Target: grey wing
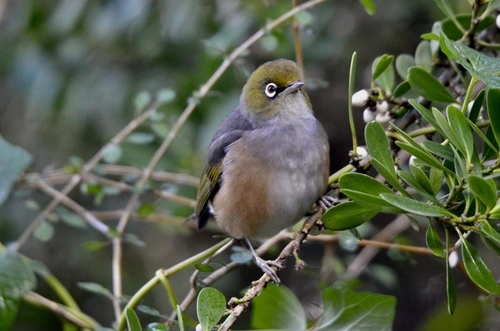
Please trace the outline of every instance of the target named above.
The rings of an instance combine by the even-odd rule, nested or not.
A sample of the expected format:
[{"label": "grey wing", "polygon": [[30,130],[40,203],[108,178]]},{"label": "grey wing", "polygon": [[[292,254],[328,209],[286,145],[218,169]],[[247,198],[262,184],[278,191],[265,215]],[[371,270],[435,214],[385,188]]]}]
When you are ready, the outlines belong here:
[{"label": "grey wing", "polygon": [[226,154],[228,146],[242,137],[244,132],[252,130],[252,125],[242,114],[240,110],[236,108],[224,121],[219,127],[212,140],[210,145],[205,168],[199,184],[196,211],[198,218],[198,229],[205,226],[210,216],[210,209],[208,205],[220,188],[220,181],[223,170],[222,162]]}]

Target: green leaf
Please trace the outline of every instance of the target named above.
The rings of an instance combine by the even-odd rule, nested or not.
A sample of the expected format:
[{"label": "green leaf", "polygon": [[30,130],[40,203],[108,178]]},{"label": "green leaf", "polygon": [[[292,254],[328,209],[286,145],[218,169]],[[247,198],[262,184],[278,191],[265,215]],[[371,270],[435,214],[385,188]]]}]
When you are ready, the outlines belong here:
[{"label": "green leaf", "polygon": [[382,193],[392,193],[392,191],[386,186],[371,177],[364,174],[356,173],[349,173],[341,176],[339,180],[339,184],[341,192],[358,204],[369,209],[379,210],[390,213],[399,213],[402,211],[397,208],[395,208],[384,200],[378,196]]},{"label": "green leaf", "polygon": [[435,2],[440,9],[453,23],[456,27],[459,32],[466,31],[457,19],[450,5],[447,0],[435,0]]},{"label": "green leaf", "polygon": [[458,136],[454,129],[452,129],[448,122],[445,118],[440,111],[433,107],[432,112],[439,126],[444,134],[444,139],[449,139],[452,144],[462,152],[465,157],[467,155],[463,152],[467,151],[465,145],[460,136]]},{"label": "green leaf", "polygon": [[376,11],[375,4],[374,6],[373,0],[360,0],[360,2],[364,8],[366,12],[370,15],[374,15]]},{"label": "green leaf", "polygon": [[194,265],[195,269],[196,269],[201,272],[213,272],[215,269],[211,266],[207,264],[197,263]]},{"label": "green leaf", "polygon": [[[357,292],[345,287],[331,287],[323,290],[323,303],[324,311],[318,325],[314,330],[353,330],[392,330],[392,326],[395,312],[396,298],[392,296],[382,295],[369,292]],[[293,328],[293,330],[304,330],[306,329]]]},{"label": "green leaf", "polygon": [[394,57],[394,56],[386,54],[384,54],[376,59],[373,66],[372,67],[372,80],[374,81],[392,64]]},{"label": "green leaf", "polygon": [[391,93],[394,86],[395,78],[394,65],[393,67],[392,63],[394,56],[385,54],[376,58],[372,65],[372,80],[376,83],[386,91],[386,93]]},{"label": "green leaf", "polygon": [[137,212],[140,217],[147,217],[154,213],[155,209],[155,207],[153,203],[149,202],[145,202],[140,205]]},{"label": "green leaf", "polygon": [[292,291],[284,286],[278,286],[274,284],[269,284],[260,296],[256,297],[252,302],[252,313],[251,325],[252,329],[285,330],[307,330],[306,320],[307,321],[305,313],[299,301]]},{"label": "green leaf", "polygon": [[198,295],[197,302],[197,316],[200,323],[204,331],[210,331],[219,321],[223,315],[226,309],[226,300],[223,294],[219,290],[209,287],[207,287],[202,289]]},{"label": "green leaf", "polygon": [[323,221],[327,229],[334,231],[341,231],[354,228],[372,219],[378,212],[378,210],[365,208],[354,202],[349,201],[337,205],[327,210],[323,217]]},{"label": "green leaf", "polygon": [[[487,146],[484,147],[484,149],[489,148],[497,154],[499,153],[497,146],[491,140],[469,119],[467,119],[468,122],[471,127],[476,133],[485,143]],[[484,151],[483,150],[483,156],[487,154]],[[491,127],[490,125],[489,130]]]},{"label": "green leaf", "polygon": [[153,316],[162,318],[163,316],[158,310],[152,307],[145,305],[139,305],[138,307],[137,305],[137,310],[142,313],[147,314]]},{"label": "green leaf", "polygon": [[[408,143],[397,141],[396,145],[400,147],[412,155],[416,157],[421,161],[427,164],[432,167],[435,167],[450,174],[450,170],[445,167],[441,162],[434,157],[431,153],[426,150],[410,137],[408,136],[404,138],[407,138]],[[397,129],[399,133],[404,131]]]},{"label": "green leaf", "polygon": [[129,331],[142,331],[142,328],[138,317],[135,312],[132,308],[126,308],[125,313],[127,322],[127,326]]},{"label": "green leaf", "polygon": [[418,194],[419,194],[424,198],[429,200],[434,203],[439,204],[439,202],[436,197],[432,194],[429,193],[427,188],[426,188],[410,174],[404,171],[398,171],[398,175],[410,186],[414,188]]},{"label": "green leaf", "polygon": [[301,26],[305,26],[309,24],[313,21],[313,15],[308,12],[309,11],[303,10],[294,15],[297,20]]},{"label": "green leaf", "polygon": [[461,150],[462,154],[467,157],[468,162],[471,162],[474,151],[474,143],[471,128],[464,114],[457,108],[452,106],[447,106],[447,114],[451,129],[452,129],[462,142],[463,150]]},{"label": "green leaf", "polygon": [[418,94],[427,99],[431,101],[449,103],[456,102],[455,98],[451,94],[436,78],[429,73],[423,69],[418,67],[411,67],[408,72],[408,80],[413,90]]},{"label": "green leaf", "polygon": [[495,138],[498,144],[500,144],[500,111],[498,111],[500,108],[500,89],[489,89],[487,93],[487,106],[488,116],[490,120],[491,127]]},{"label": "green leaf", "polygon": [[83,218],[73,212],[68,210],[68,209],[61,207],[57,208],[57,212],[64,223],[65,223],[70,226],[77,228],[84,229],[88,227],[87,224]]},{"label": "green leaf", "polygon": [[150,133],[140,132],[134,132],[127,137],[126,141],[130,143],[140,145],[144,145],[152,143],[154,141],[155,137],[154,135]]},{"label": "green leaf", "polygon": [[54,228],[51,224],[46,221],[44,221],[37,227],[34,233],[35,238],[43,242],[47,242],[48,241],[53,237],[54,233]]},{"label": "green leaf", "polygon": [[488,222],[484,222],[481,226],[480,228],[480,232],[483,236],[487,238],[493,243],[497,246],[500,247],[500,233],[493,228]]},{"label": "green leaf", "polygon": [[[451,268],[449,260],[450,253],[445,253],[446,271],[446,282],[447,300],[447,304],[448,312],[451,316],[454,312],[456,307],[456,291],[453,276],[451,272]],[[450,246],[448,229],[445,226],[446,242],[447,252]]]},{"label": "green leaf", "polygon": [[433,62],[430,45],[429,41],[424,40],[418,44],[415,54],[415,65],[423,69],[428,72],[430,72],[432,68]]},{"label": "green leaf", "polygon": [[369,153],[371,158],[371,162],[375,169],[384,177],[386,181],[398,190],[402,192],[406,192],[397,179],[396,172],[393,161],[390,146],[384,130],[380,124],[376,122],[369,122],[365,128],[365,139]]},{"label": "green leaf", "polygon": [[474,123],[476,123],[477,119],[478,119],[485,96],[485,91],[484,89],[479,92],[479,93],[473,103],[473,105],[468,115],[468,119]]},{"label": "green leaf", "polygon": [[440,37],[440,45],[443,52],[449,57],[457,61],[472,75],[484,82],[489,88],[500,88],[500,59],[488,56],[464,45],[460,43],[455,42],[448,39],[445,34],[441,32]]},{"label": "green leaf", "polygon": [[107,163],[113,164],[117,163],[120,159],[122,155],[122,150],[120,146],[110,143],[106,146],[104,154],[103,161]]},{"label": "green leaf", "polygon": [[0,207],[9,195],[13,185],[20,174],[28,167],[32,160],[32,156],[28,152],[21,148],[10,144],[0,136]]},{"label": "green leaf", "polygon": [[496,185],[494,180],[490,178],[491,179],[483,179],[482,177],[475,175],[469,175],[467,178],[468,185],[475,197],[479,198],[488,208],[488,210],[493,208],[495,206],[498,199]]},{"label": "green leaf", "polygon": [[[450,40],[458,40],[462,38],[463,34],[456,26],[454,22],[450,19],[445,19],[442,23],[442,30]],[[486,17],[483,19],[479,20],[478,24],[475,27],[474,32],[478,33],[482,31],[493,24],[496,20],[492,17]],[[461,26],[466,30],[470,29],[471,15],[469,14],[463,14],[461,15],[455,15],[456,21],[458,21]]]},{"label": "green leaf", "polygon": [[134,102],[136,109],[141,110],[143,110],[148,106],[152,99],[150,93],[146,91],[140,91],[136,96],[134,100]]},{"label": "green leaf", "polygon": [[156,94],[156,98],[158,103],[162,104],[166,104],[169,103],[174,100],[176,96],[176,92],[173,90],[169,88],[161,88]]},{"label": "green leaf", "polygon": [[393,95],[396,98],[398,98],[402,96],[411,90],[411,86],[408,81],[402,81],[395,89]]},{"label": "green leaf", "polygon": [[394,194],[389,194],[385,193],[380,196],[393,205],[410,213],[417,215],[429,217],[454,217],[456,216],[449,212],[446,209],[433,205],[414,200],[414,199],[398,196]]},{"label": "green leaf", "polygon": [[431,184],[433,194],[436,195],[441,189],[443,185],[444,173],[442,170],[432,167],[431,167],[429,175],[429,180]]},{"label": "green leaf", "polygon": [[154,133],[161,138],[165,138],[168,134],[170,130],[169,126],[164,123],[158,122],[151,124],[151,128]]},{"label": "green leaf", "polygon": [[464,238],[460,232],[459,232],[462,242],[461,250],[462,252],[463,263],[467,273],[471,280],[478,286],[487,292],[496,295],[500,294],[500,287],[497,283],[491,271],[478,254],[475,248]]},{"label": "green leaf", "polygon": [[88,292],[90,292],[96,294],[102,295],[108,298],[113,298],[113,296],[111,292],[100,284],[92,282],[80,282],[76,285],[78,285],[78,287]]},{"label": "green leaf", "polygon": [[428,228],[426,234],[426,243],[428,247],[436,256],[441,258],[445,258],[447,254],[445,252],[442,245],[441,241],[437,232],[432,225],[432,223],[430,219],[428,222]]},{"label": "green leaf", "polygon": [[10,330],[12,324],[16,317],[22,296],[29,291],[36,287],[36,279],[27,259],[19,254],[10,252],[6,250],[1,250],[0,255],[0,330]]},{"label": "green leaf", "polygon": [[279,42],[276,36],[275,36],[271,33],[267,33],[267,34],[263,36],[260,40],[260,45],[261,43],[262,48],[269,52],[275,51],[279,44]]},{"label": "green leaf", "polygon": [[454,155],[453,151],[450,147],[443,145],[440,144],[433,141],[424,141],[422,144],[424,148],[425,148],[431,153],[437,156],[449,161],[453,161],[454,159]]},{"label": "green leaf", "polygon": [[430,181],[426,174],[419,167],[412,165],[410,165],[410,170],[412,174],[415,179],[424,190],[431,195],[433,195],[434,191]]},{"label": "green leaf", "polygon": [[420,114],[426,121],[430,124],[444,137],[444,133],[441,129],[433,115],[432,112],[420,104],[419,104],[417,100],[413,99],[410,99],[409,102]]},{"label": "green leaf", "polygon": [[413,56],[409,54],[400,54],[396,59],[395,64],[396,70],[399,75],[403,80],[407,80],[408,76],[408,71],[411,67],[415,66],[415,60]]},{"label": "green leaf", "polygon": [[[147,325],[147,331],[171,331],[171,328],[165,324],[154,322]],[[99,331],[101,330],[96,330]]]}]

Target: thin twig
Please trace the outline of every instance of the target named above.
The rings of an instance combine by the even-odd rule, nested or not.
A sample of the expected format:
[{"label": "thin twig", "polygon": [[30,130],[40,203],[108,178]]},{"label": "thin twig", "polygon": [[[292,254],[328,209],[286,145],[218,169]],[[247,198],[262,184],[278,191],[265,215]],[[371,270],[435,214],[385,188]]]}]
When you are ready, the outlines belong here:
[{"label": "thin twig", "polygon": [[[264,274],[260,279],[254,282],[251,288],[247,290],[244,296],[240,299],[232,298],[228,303],[231,307],[229,315],[221,325],[218,331],[228,331],[243,311],[247,309],[253,299],[261,294],[266,285],[271,279],[268,274]],[[301,230],[294,235],[294,237],[281,252],[279,256],[275,261],[278,264],[282,266],[281,268],[273,267],[279,269],[283,269],[285,266],[285,262],[287,258],[293,255],[293,254],[305,239],[310,231],[321,218],[324,210],[320,209],[305,221]]]},{"label": "thin twig", "polygon": [[[61,202],[61,198],[67,195],[81,182],[82,178],[79,174],[75,174],[61,191],[60,190],[61,195],[59,195],[50,202],[37,216],[30,224],[11,248],[14,251],[19,250],[28,240],[32,234]],[[158,103],[154,103],[151,107],[135,118],[130,122],[111,139],[109,143],[104,146],[83,166],[82,171],[84,173],[89,173],[101,161],[109,147],[110,144],[118,145],[131,133],[151,116],[157,109],[159,105]]]},{"label": "thin twig", "polygon": [[[304,73],[304,69],[302,49],[301,43],[300,30],[300,26],[298,21],[296,17],[295,18],[294,16],[292,25],[293,29],[294,40],[295,58],[297,64],[299,69],[299,76],[301,81],[305,81]],[[292,8],[298,7],[297,6],[297,0],[291,0]]]},{"label": "thin twig", "polygon": [[85,220],[89,225],[98,231],[107,236],[109,235],[109,227],[96,218],[93,214],[88,211],[83,207],[67,196],[48,185],[43,181],[37,181],[37,188],[38,188],[55,199],[59,201],[72,210]]},{"label": "thin twig", "polygon": [[78,312],[58,303],[48,299],[34,292],[28,292],[23,296],[23,300],[33,305],[46,308],[58,315],[80,327],[87,328],[95,330],[100,328],[100,324],[87,315],[79,311]]}]

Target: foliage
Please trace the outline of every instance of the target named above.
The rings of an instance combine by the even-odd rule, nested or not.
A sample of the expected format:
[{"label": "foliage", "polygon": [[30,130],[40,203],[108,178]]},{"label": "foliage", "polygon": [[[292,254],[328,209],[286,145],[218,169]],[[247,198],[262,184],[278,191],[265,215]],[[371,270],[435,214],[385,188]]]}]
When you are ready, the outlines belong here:
[{"label": "foliage", "polygon": [[[396,297],[358,291],[359,273],[343,271],[339,258],[325,255],[322,273],[334,271],[342,281],[317,283],[322,290],[322,311],[312,319],[297,295],[285,286],[273,286],[264,276],[247,289],[243,298],[227,300],[221,291],[209,286],[235,268],[248,263],[248,254],[235,246],[226,266],[212,260],[234,244],[229,238],[166,269],[161,269],[129,297],[122,290],[122,280],[129,263],[121,258],[125,245],[138,248],[152,243],[130,231],[129,221],[133,218],[151,221],[164,217],[180,236],[184,230],[183,215],[196,204],[191,198],[198,179],[181,173],[163,171],[158,165],[192,163],[193,156],[174,145],[191,115],[213,88],[232,63],[244,74],[249,70],[241,63],[251,45],[258,44],[262,51],[290,53],[292,41],[287,43],[279,26],[297,26],[293,35],[297,62],[302,63],[300,33],[316,18],[308,9],[325,6],[322,0],[311,0],[298,6],[278,5],[261,17],[274,18],[260,23],[262,28],[237,48],[251,24],[226,26],[202,43],[218,61],[224,60],[218,69],[207,63],[199,70],[211,78],[188,96],[165,86],[154,93],[140,90],[133,99],[134,117],[91,158],[70,157],[64,169],[50,176],[45,173],[22,174],[33,160],[31,154],[0,139],[0,206],[13,192],[17,180],[18,189],[15,193],[23,197],[22,188],[36,189],[53,199],[42,211],[35,197],[26,198],[24,206],[39,214],[18,239],[6,247],[0,245],[0,305],[0,330],[9,329],[16,318],[21,301],[44,307],[59,315],[65,328],[103,329],[99,323],[83,312],[63,284],[43,265],[17,252],[33,237],[45,243],[53,239],[59,222],[87,233],[92,229],[101,239],[87,241],[83,246],[93,253],[112,247],[112,288],[93,281],[78,282],[79,289],[110,302],[117,329],[142,330],[147,315],[156,322],[147,325],[147,330],[194,329],[199,330],[228,329],[252,303],[251,327],[258,329],[392,330],[395,317]],[[499,7],[498,1],[471,1],[471,13],[457,14],[448,0],[435,0],[446,19],[436,22],[415,49],[415,54],[384,54],[375,58],[371,66],[371,80],[363,105],[365,113],[372,115],[364,127],[365,146],[357,146],[355,124],[351,122],[353,141],[350,163],[330,176],[331,193],[338,197],[338,203],[323,214],[317,210],[305,222],[291,241],[286,234],[269,240],[263,248],[284,239],[290,241],[276,260],[280,262],[293,255],[298,270],[306,265],[298,255],[299,245],[317,223],[327,228],[322,237],[308,236],[309,241],[326,241],[325,248],[336,242],[347,252],[356,251],[360,245],[382,248],[403,260],[408,253],[436,256],[444,267],[448,315],[464,310],[465,300],[457,295],[454,270],[461,269],[482,295],[488,306],[499,306],[500,286],[478,237],[496,259],[500,254],[500,203],[498,192],[500,129],[500,60],[496,56],[498,32],[495,22]],[[419,247],[396,238],[388,244],[386,237],[363,240],[375,218],[384,214],[397,217],[391,224],[401,222],[401,215],[406,215],[416,230],[426,226],[426,232],[417,234],[428,247]],[[168,317],[155,308],[140,304],[159,285],[163,286],[172,312]],[[188,268],[192,269],[190,293],[180,303],[177,298],[181,289],[171,285],[171,277]],[[374,263],[367,271],[372,278],[390,288],[396,281],[395,272]],[[104,222],[105,212],[93,211],[113,199],[127,197],[125,205],[111,217],[117,224]],[[55,105],[63,79],[53,73],[52,93],[43,94],[45,105]],[[56,302],[37,293],[35,273],[57,294]],[[186,106],[176,121],[172,121],[164,110],[180,106]],[[360,0],[360,4],[370,16],[377,14],[374,1]],[[86,207],[70,195],[77,187],[93,208]],[[131,151],[149,152],[139,163],[132,162]],[[439,311],[434,319],[425,324],[450,323]],[[181,22],[186,29],[176,29],[179,44],[190,29]],[[353,87],[357,57],[353,56],[350,81]],[[186,310],[196,298],[196,315]],[[250,11],[265,11],[265,7],[247,5]],[[96,31],[114,33],[106,28],[96,26]],[[479,317],[484,311],[471,304]],[[114,103],[104,97],[103,107]],[[123,100],[122,88],[115,98]],[[453,262],[460,251],[461,262]],[[145,19],[134,18],[146,24]]]}]

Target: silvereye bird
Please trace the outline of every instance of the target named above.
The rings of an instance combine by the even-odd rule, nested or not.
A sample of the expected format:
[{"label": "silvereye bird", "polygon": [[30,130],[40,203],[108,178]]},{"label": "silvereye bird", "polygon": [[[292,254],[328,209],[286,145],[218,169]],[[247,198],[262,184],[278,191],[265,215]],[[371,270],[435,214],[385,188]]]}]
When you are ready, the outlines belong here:
[{"label": "silvereye bird", "polygon": [[232,237],[244,239],[248,245],[259,267],[277,283],[279,279],[271,261],[265,261],[256,255],[248,238],[261,239],[267,238],[296,223],[312,208],[314,201],[326,192],[329,173],[329,146],[326,131],[314,116],[309,98],[302,89],[304,83],[299,80],[299,71],[297,65],[292,61],[283,58],[263,64],[253,72],[243,88],[238,107],[227,116],[216,132],[211,142],[206,160],[206,164],[199,187],[196,213],[199,228],[204,227],[209,217],[214,215],[220,229]]}]

